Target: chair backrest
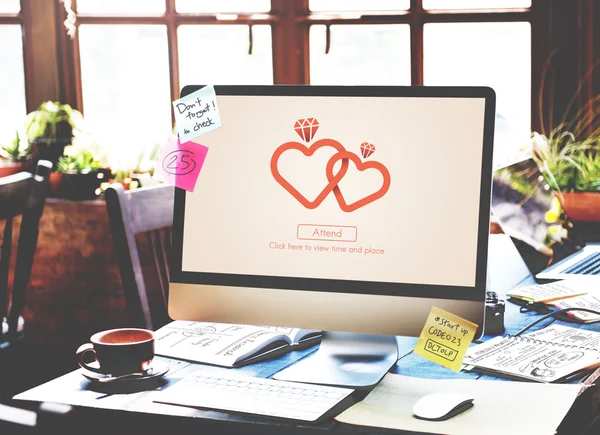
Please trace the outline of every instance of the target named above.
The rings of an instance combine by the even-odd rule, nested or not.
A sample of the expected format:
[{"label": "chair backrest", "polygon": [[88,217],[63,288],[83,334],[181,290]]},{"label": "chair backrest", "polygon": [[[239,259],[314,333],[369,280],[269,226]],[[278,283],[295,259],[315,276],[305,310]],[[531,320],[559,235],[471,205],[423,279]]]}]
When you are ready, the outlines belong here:
[{"label": "chair backrest", "polygon": [[[105,196],[111,231],[125,295],[127,310],[132,326],[155,330],[170,320],[168,316],[169,257],[171,246],[171,233],[173,218],[174,186],[164,184],[127,191],[119,184],[113,184],[105,192]],[[140,241],[149,245],[154,262],[154,269],[159,295],[154,299],[149,292],[148,280],[144,281],[144,273],[149,271],[142,268],[136,238],[143,234],[146,240]]]},{"label": "chair backrest", "polygon": [[[39,223],[43,210],[49,187],[48,183],[49,175],[52,166],[50,162],[41,159],[37,164],[36,173],[22,172],[13,175],[0,178],[0,220],[5,222],[1,243],[0,254],[0,325],[2,325],[2,319],[6,316],[8,327],[4,334],[0,327],[0,344],[10,342],[18,333],[19,319],[25,304],[25,293],[30,277],[34,254],[36,249],[39,229]],[[12,248],[13,228],[13,219],[18,216],[22,216],[18,242],[12,289],[10,294],[8,290],[10,260]]]}]

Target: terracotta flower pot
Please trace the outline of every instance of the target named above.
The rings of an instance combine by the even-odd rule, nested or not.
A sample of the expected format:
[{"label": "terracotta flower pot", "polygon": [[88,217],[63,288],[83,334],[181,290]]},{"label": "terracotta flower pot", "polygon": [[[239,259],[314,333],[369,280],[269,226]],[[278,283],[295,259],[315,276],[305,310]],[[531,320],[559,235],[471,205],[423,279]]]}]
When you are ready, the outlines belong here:
[{"label": "terracotta flower pot", "polygon": [[560,193],[556,192],[555,194],[569,218],[574,221],[583,221],[600,222],[600,192],[564,192]]},{"label": "terracotta flower pot", "polygon": [[64,174],[60,172],[54,171],[53,170],[50,174],[49,180],[50,188],[52,193],[55,194],[58,192],[64,176]]},{"label": "terracotta flower pot", "polygon": [[15,174],[25,169],[25,164],[18,162],[19,163],[10,162],[6,160],[0,160],[0,178]]}]

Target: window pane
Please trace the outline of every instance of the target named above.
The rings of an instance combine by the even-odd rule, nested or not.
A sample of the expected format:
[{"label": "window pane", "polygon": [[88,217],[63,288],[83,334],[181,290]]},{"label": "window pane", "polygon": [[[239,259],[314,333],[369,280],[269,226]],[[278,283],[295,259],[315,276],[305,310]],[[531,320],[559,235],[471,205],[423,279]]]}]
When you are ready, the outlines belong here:
[{"label": "window pane", "polygon": [[124,169],[134,168],[137,162],[136,158],[142,150],[154,145],[165,139],[171,130],[171,108],[169,64],[166,27],[161,25],[81,25],[79,30],[84,114],[86,125],[109,154],[109,164]]},{"label": "window pane", "polygon": [[252,54],[248,55],[249,41],[249,26],[241,25],[181,25],[178,30],[180,77],[180,83],[181,87],[188,84],[273,84],[273,78],[271,29],[269,25],[253,25],[253,47]]},{"label": "window pane", "polygon": [[78,13],[100,14],[109,15],[134,14],[138,15],[151,14],[159,14],[165,12],[165,0],[77,0],[77,9]]},{"label": "window pane", "polygon": [[496,118],[495,151],[496,165],[505,159],[512,160],[522,146],[528,142],[531,125],[531,31],[529,23],[446,23],[442,24],[425,24],[424,29],[424,85],[479,85],[493,87],[497,96],[497,113]]},{"label": "window pane", "polygon": [[326,12],[357,11],[383,11],[406,10],[410,8],[410,0],[328,0],[309,0],[309,6],[312,11]]},{"label": "window pane", "polygon": [[22,30],[20,25],[0,25],[0,59],[2,59],[0,86],[0,120],[0,144],[5,144],[13,140],[17,128],[22,128],[26,110],[24,71],[22,37]]},{"label": "window pane", "polygon": [[480,9],[503,8],[526,8],[531,7],[531,0],[423,0],[423,7],[426,9]]},{"label": "window pane", "polygon": [[331,26],[331,36],[329,53],[325,54],[326,38],[326,25],[313,25],[310,30],[310,83],[316,85],[410,85],[410,30],[408,25],[339,25]]},{"label": "window pane", "polygon": [[15,14],[19,12],[20,10],[20,0],[0,0],[0,14]]},{"label": "window pane", "polygon": [[269,12],[271,8],[270,0],[205,0],[201,1],[195,0],[176,0],[176,8],[178,12],[189,13],[204,13],[227,12],[239,12],[243,13],[260,12]]}]

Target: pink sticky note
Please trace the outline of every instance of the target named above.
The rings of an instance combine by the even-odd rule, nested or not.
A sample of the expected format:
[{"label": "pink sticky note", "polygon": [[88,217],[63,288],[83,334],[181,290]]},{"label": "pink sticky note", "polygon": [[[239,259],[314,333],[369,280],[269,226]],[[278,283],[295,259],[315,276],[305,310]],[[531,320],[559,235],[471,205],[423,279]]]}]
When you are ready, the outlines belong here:
[{"label": "pink sticky note", "polygon": [[193,192],[201,169],[205,160],[208,150],[205,146],[192,142],[181,143],[180,139],[174,136],[170,136],[160,152],[154,173],[154,177],[166,183],[172,184],[189,192]]}]

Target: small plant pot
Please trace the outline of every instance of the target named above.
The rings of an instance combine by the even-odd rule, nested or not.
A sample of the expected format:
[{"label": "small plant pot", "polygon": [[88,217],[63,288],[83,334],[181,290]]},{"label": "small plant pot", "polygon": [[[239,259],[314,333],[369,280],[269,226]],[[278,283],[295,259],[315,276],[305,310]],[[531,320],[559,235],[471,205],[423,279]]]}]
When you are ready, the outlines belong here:
[{"label": "small plant pot", "polygon": [[53,195],[57,195],[59,192],[62,181],[64,177],[64,173],[60,172],[52,171],[49,178],[50,189]]},{"label": "small plant pot", "polygon": [[21,171],[25,170],[25,164],[18,162],[13,162],[6,160],[0,160],[0,178],[12,175]]},{"label": "small plant pot", "polygon": [[600,222],[600,192],[555,192],[555,194],[569,218],[574,221]]}]

